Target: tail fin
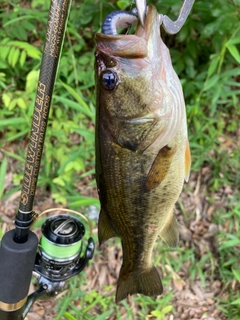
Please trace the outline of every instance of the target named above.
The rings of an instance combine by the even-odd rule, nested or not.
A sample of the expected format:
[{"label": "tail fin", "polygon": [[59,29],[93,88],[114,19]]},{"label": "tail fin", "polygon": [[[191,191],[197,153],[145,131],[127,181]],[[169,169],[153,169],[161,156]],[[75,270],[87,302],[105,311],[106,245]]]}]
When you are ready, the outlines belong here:
[{"label": "tail fin", "polygon": [[118,280],[116,296],[116,303],[117,303],[126,298],[130,295],[138,293],[143,294],[147,296],[156,296],[162,294],[163,289],[160,277],[155,267],[153,267],[149,270],[138,270],[136,271],[123,273],[122,269],[120,272],[120,275]]}]

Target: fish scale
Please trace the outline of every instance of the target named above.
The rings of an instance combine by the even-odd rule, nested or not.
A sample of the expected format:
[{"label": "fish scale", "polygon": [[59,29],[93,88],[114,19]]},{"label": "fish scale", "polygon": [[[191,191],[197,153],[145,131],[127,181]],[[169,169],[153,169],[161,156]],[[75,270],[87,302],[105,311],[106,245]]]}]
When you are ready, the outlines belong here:
[{"label": "fish scale", "polygon": [[152,253],[155,242],[159,236],[170,246],[176,246],[178,241],[178,231],[177,224],[174,214],[174,206],[182,190],[184,179],[188,179],[191,160],[188,141],[185,106],[180,82],[172,67],[169,51],[162,41],[160,36],[158,15],[154,6],[149,6],[145,22],[144,28],[139,24],[134,35],[126,35],[96,34],[96,86],[97,90],[96,127],[96,177],[101,207],[98,226],[98,235],[100,244],[115,236],[120,237],[123,251],[123,261],[117,285],[116,300],[118,302],[124,299],[130,294],[140,293],[150,296],[156,296],[162,294],[162,285],[160,277],[152,262]]}]

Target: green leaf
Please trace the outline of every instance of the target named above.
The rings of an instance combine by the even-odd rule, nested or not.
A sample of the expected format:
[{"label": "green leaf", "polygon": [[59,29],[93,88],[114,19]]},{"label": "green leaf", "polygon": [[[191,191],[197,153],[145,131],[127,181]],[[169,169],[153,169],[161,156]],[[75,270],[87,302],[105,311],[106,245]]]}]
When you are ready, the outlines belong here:
[{"label": "green leaf", "polygon": [[156,317],[162,316],[162,312],[159,310],[154,310],[151,312],[151,316],[152,314],[155,318]]},{"label": "green leaf", "polygon": [[169,305],[167,306],[162,309],[162,313],[166,314],[172,311],[173,310],[173,306],[171,305]]},{"label": "green leaf", "polygon": [[212,57],[212,60],[209,66],[208,71],[208,76],[210,77],[217,69],[217,68],[219,61],[219,57],[218,55],[214,55],[214,57]]},{"label": "green leaf", "polygon": [[11,93],[3,93],[2,98],[2,100],[5,106],[8,107],[11,101],[12,97]]},{"label": "green leaf", "polygon": [[5,82],[6,80],[6,74],[2,72],[0,72],[0,81],[1,81]]},{"label": "green leaf", "polygon": [[8,43],[10,39],[8,37],[4,38],[1,42],[1,44],[7,44]]},{"label": "green leaf", "polygon": [[220,246],[220,250],[228,248],[231,248],[237,245],[240,245],[240,239],[231,239],[233,240],[229,240],[225,242],[225,243]]},{"label": "green leaf", "polygon": [[26,59],[26,57],[27,55],[25,50],[24,49],[21,53],[20,60],[19,61],[21,66],[23,67],[25,63]]},{"label": "green leaf", "polygon": [[9,118],[11,119],[6,119],[0,120],[0,127],[13,126],[20,124],[24,124],[22,123],[26,124],[27,123],[26,119],[22,118]]},{"label": "green leaf", "polygon": [[130,4],[131,3],[127,0],[119,0],[117,1],[117,5],[121,10],[125,10]]},{"label": "green leaf", "polygon": [[16,107],[17,103],[17,99],[12,99],[14,100],[11,100],[9,105],[8,108],[10,110],[12,110]]},{"label": "green leaf", "polygon": [[94,140],[95,134],[93,130],[90,131],[89,129],[82,129],[78,127],[74,127],[73,130],[86,139],[88,141],[92,141],[90,142],[94,143]]},{"label": "green leaf", "polygon": [[65,182],[61,177],[57,177],[53,179],[53,183],[54,183],[60,186],[64,187],[65,186]]},{"label": "green leaf", "polygon": [[21,16],[14,19],[12,19],[4,24],[3,27],[5,28],[10,25],[20,21],[23,20],[29,19],[32,18],[34,19],[35,17],[32,15],[23,15],[25,16]]},{"label": "green leaf", "polygon": [[110,319],[110,317],[109,317],[113,312],[113,310],[108,310],[106,311],[100,315],[96,316],[95,320],[103,320]]},{"label": "green leaf", "polygon": [[78,161],[71,161],[67,163],[64,169],[64,172],[68,172],[72,170],[73,169],[77,170],[75,171],[80,171],[84,170],[84,163],[82,159],[78,159]]},{"label": "green leaf", "polygon": [[23,98],[21,97],[20,96],[17,100],[17,103],[20,108],[25,109],[27,108],[26,104]]},{"label": "green leaf", "polygon": [[238,50],[235,45],[229,45],[228,43],[227,47],[229,51],[235,60],[240,64],[240,55]]},{"label": "green leaf", "polygon": [[232,271],[234,275],[234,276],[239,283],[240,283],[240,271],[238,271],[234,269],[232,269]]},{"label": "green leaf", "polygon": [[41,57],[41,53],[39,49],[32,45],[26,42],[22,41],[11,41],[7,43],[9,44],[7,45],[11,45],[22,49],[26,51],[28,56],[33,57],[31,58],[38,59],[38,61]]},{"label": "green leaf", "polygon": [[240,305],[240,298],[237,299],[230,303],[233,305]]},{"label": "green leaf", "polygon": [[53,95],[53,98],[57,101],[61,102],[64,106],[71,108],[71,109],[79,111],[88,116],[89,114],[88,110],[87,112],[86,110],[83,106],[78,103],[67,98],[66,98],[59,96]]},{"label": "green leaf", "polygon": [[233,38],[227,41],[227,47],[228,45],[232,45],[239,44],[240,42],[240,37],[235,37],[237,38]]},{"label": "green leaf", "polygon": [[26,79],[27,80],[26,83],[26,90],[28,93],[35,92],[37,88],[37,86],[39,75],[39,70],[33,70],[29,72]]},{"label": "green leaf", "polygon": [[63,315],[66,319],[71,320],[78,320],[76,318],[72,316],[69,312],[65,312]]},{"label": "green leaf", "polygon": [[32,57],[32,58],[40,60],[42,55],[41,56],[41,52],[38,49],[33,46],[31,46],[29,45],[26,49],[28,56]]},{"label": "green leaf", "polygon": [[15,53],[15,49],[16,51],[15,47],[11,47],[8,57],[8,62],[11,66],[12,64],[12,60]]},{"label": "green leaf", "polygon": [[240,68],[236,68],[234,69],[233,69],[223,72],[221,75],[222,78],[229,77],[234,77],[240,75]]},{"label": "green leaf", "polygon": [[0,200],[2,196],[4,191],[4,182],[7,170],[7,159],[8,158],[4,157],[1,164],[0,169]]},{"label": "green leaf", "polygon": [[89,197],[85,197],[83,198],[73,202],[72,201],[70,207],[84,206],[95,205],[99,205],[99,200],[96,198]]},{"label": "green leaf", "polygon": [[18,155],[8,151],[4,151],[4,152],[7,156],[12,157],[12,158],[17,160],[21,163],[24,163],[25,161],[25,159]]},{"label": "green leaf", "polygon": [[66,84],[61,81],[61,83],[64,87],[76,100],[85,110],[85,112],[91,119],[93,115],[93,114],[90,109],[89,107],[82,97],[80,92],[76,92],[73,88]]},{"label": "green leaf", "polygon": [[25,135],[29,133],[29,129],[27,128],[24,130],[20,130],[22,131],[15,133],[17,134],[12,134],[5,140],[8,141],[12,141],[16,140]]},{"label": "green leaf", "polygon": [[18,61],[20,53],[20,49],[16,48],[17,49],[13,52],[15,53],[13,54],[11,63],[12,67],[16,67],[15,66]]},{"label": "green leaf", "polygon": [[62,319],[63,314],[65,313],[67,308],[68,308],[69,303],[71,300],[70,298],[66,298],[61,305],[61,307],[60,312],[59,310],[57,317],[56,315],[55,320],[59,320]]},{"label": "green leaf", "polygon": [[219,80],[219,76],[220,75],[216,74],[205,82],[204,85],[203,91],[207,91],[215,85],[216,85]]},{"label": "green leaf", "polygon": [[11,48],[11,47],[7,45],[3,46],[2,45],[1,43],[0,46],[0,56],[2,60],[5,60],[8,55]]}]

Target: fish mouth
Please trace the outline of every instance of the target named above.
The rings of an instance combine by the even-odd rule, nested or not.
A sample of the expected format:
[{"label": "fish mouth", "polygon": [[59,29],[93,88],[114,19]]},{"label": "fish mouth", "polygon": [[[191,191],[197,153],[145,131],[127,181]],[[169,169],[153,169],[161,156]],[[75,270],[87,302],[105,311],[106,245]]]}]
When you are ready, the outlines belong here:
[{"label": "fish mouth", "polygon": [[[130,58],[143,58],[147,56],[149,52],[148,44],[153,40],[157,41],[158,38],[160,38],[160,20],[159,15],[155,7],[149,4],[147,11],[145,22],[143,28],[139,20],[136,30],[134,34],[110,34],[98,33],[94,36],[97,44],[97,51],[101,52],[105,54],[117,57]],[[121,23],[118,22],[119,25],[128,24],[127,20],[128,16],[125,12],[122,19],[125,19],[125,21]],[[120,15],[118,20],[121,19]],[[117,28],[114,26],[114,30]],[[129,16],[132,16],[130,13]],[[111,23],[115,23],[114,21]],[[129,24],[131,24],[130,20]]]}]

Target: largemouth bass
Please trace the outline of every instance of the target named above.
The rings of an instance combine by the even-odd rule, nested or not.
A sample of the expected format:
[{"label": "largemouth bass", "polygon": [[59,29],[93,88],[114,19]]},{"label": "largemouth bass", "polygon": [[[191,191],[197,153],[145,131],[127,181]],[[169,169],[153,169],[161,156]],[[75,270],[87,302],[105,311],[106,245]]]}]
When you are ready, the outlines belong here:
[{"label": "largemouth bass", "polygon": [[100,244],[112,237],[116,236],[121,238],[123,252],[123,261],[117,285],[116,302],[120,301],[129,295],[139,293],[149,296],[156,296],[162,294],[162,285],[160,277],[152,262],[152,253],[154,244],[159,236],[171,247],[176,246],[178,241],[178,228],[174,213],[174,206],[181,192],[184,180],[188,180],[191,160],[188,139],[185,106],[181,84],[172,66],[169,51],[160,37],[159,16],[154,6],[149,6],[146,17],[144,28],[139,23],[134,35],[105,34],[101,33],[96,34],[96,77],[97,99],[96,134],[96,177],[101,206],[98,227],[98,235]]}]

